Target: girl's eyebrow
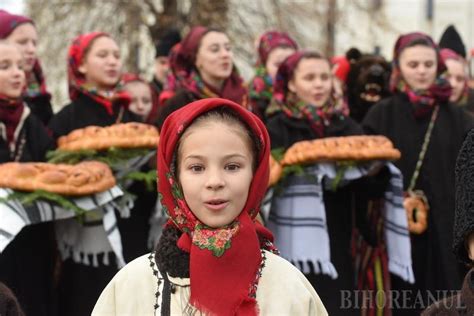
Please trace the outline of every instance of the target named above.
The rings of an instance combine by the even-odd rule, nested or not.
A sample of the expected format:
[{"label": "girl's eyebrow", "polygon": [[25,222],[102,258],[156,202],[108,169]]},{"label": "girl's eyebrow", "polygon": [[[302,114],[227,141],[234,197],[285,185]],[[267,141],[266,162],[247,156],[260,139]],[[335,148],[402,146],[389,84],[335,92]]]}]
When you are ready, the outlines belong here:
[{"label": "girl's eyebrow", "polygon": [[[237,157],[246,158],[246,156],[242,154],[238,153],[233,153],[223,156],[224,159],[227,159]],[[201,155],[193,154],[185,157],[184,159],[204,159],[207,158]]]}]

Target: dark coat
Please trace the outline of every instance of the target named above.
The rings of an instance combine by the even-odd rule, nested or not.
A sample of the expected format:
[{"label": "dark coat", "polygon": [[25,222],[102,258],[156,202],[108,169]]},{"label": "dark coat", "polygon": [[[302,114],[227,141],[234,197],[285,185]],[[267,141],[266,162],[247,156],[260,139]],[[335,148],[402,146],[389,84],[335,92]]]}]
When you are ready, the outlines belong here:
[{"label": "dark coat", "polygon": [[458,259],[466,263],[470,263],[471,261],[468,256],[465,245],[465,242],[469,235],[474,232],[474,147],[474,130],[471,130],[465,140],[457,158],[455,174],[456,178],[455,189],[455,215],[453,249]]},{"label": "dark coat", "polygon": [[[291,118],[282,112],[278,112],[268,118],[266,125],[268,131],[270,135],[272,149],[277,148],[284,148],[286,149],[296,142],[306,140],[316,139],[318,136],[312,128],[309,123],[304,120]],[[364,134],[362,129],[351,117],[345,117],[347,118],[333,120],[329,126],[325,129],[325,137],[356,135]]]},{"label": "dark coat", "polygon": [[5,316],[24,316],[24,314],[15,296],[9,288],[2,283],[0,281],[0,315]]},{"label": "dark coat", "polygon": [[[107,265],[99,265],[99,267],[86,266],[75,262],[70,258],[63,263],[63,268],[59,284],[60,293],[59,300],[59,311],[61,315],[86,315],[90,314],[101,292],[118,270],[115,264]],[[137,197],[129,218],[121,218],[119,214],[116,214],[118,225],[122,240],[124,258],[127,262],[149,251],[147,247],[147,240],[149,228],[148,219],[156,201],[156,193],[147,194],[143,188],[143,183],[134,183],[129,191]],[[80,94],[76,100],[65,107],[51,119],[49,126],[55,138],[68,134],[73,130],[92,125],[104,127],[116,124],[120,110],[118,106],[114,106],[114,115],[109,115],[103,106],[85,94]],[[126,109],[120,122],[124,123],[135,121],[140,121],[138,117]],[[112,258],[110,262],[116,262]]]},{"label": "dark coat", "polygon": [[[54,294],[53,273],[56,255],[54,236],[54,228],[52,223],[41,223],[23,228],[15,238],[0,255],[0,279],[14,292],[27,315],[54,315]],[[45,160],[46,152],[54,147],[54,142],[47,132],[42,122],[31,113],[26,119],[19,135],[18,139],[25,137],[26,142],[20,157],[20,162],[40,162]],[[12,161],[8,144],[4,139],[0,139],[0,162],[7,162]],[[0,315],[5,315],[2,309],[0,305]]]},{"label": "dark coat", "polygon": [[[19,135],[17,143],[25,136],[26,142],[21,155],[20,160],[22,162],[39,162],[44,161],[48,150],[51,150],[55,148],[54,142],[41,121],[33,115],[30,114],[25,120],[23,127]],[[0,139],[0,163],[11,161],[11,154],[8,144],[5,139]],[[16,148],[20,148],[19,144],[17,144]]]},{"label": "dark coat", "polygon": [[46,126],[48,125],[49,121],[53,116],[52,106],[50,102],[50,95],[49,94],[45,95],[41,95],[30,98],[25,96],[24,99],[34,115]]},{"label": "dark coat", "polygon": [[429,306],[421,315],[424,316],[455,316],[464,315],[469,316],[474,315],[474,269],[471,269],[468,273],[465,278],[461,289],[458,294],[450,296],[435,303]]},{"label": "dark coat", "polygon": [[[411,289],[430,290],[448,290],[459,289],[461,282],[461,275],[454,256],[451,251],[454,210],[454,170],[456,157],[465,136],[473,125],[473,121],[462,109],[446,104],[442,104],[432,133],[431,140],[417,182],[415,189],[423,190],[427,197],[430,207],[428,218],[428,228],[426,232],[420,235],[411,235],[413,265],[416,283]],[[387,136],[401,152],[402,156],[395,164],[401,171],[404,177],[404,190],[408,188],[431,116],[416,119],[412,105],[405,94],[396,94],[376,104],[367,114],[362,124],[368,134],[379,134]],[[400,288],[405,288],[406,284],[400,284]],[[397,284],[393,283],[396,289]]]},{"label": "dark coat", "polygon": [[[114,106],[114,115],[109,115],[105,107],[101,105],[90,97],[84,94],[79,94],[79,97],[74,101],[64,107],[50,120],[49,126],[55,140],[61,136],[69,134],[73,130],[92,125],[99,126],[108,126],[116,123],[120,111],[118,106]],[[122,118],[120,122],[125,123],[135,121],[140,121],[139,118],[129,111],[124,109]]]}]

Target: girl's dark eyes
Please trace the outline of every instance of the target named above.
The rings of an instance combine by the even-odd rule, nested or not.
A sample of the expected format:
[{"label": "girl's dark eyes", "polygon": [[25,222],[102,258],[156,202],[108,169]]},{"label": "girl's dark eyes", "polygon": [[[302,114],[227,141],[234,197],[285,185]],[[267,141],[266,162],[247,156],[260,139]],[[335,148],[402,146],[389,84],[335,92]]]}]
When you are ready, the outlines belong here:
[{"label": "girl's dark eyes", "polygon": [[[240,165],[235,163],[233,163],[225,165],[224,169],[230,171],[236,171],[240,169],[241,167]],[[190,170],[194,172],[201,172],[205,170],[204,166],[198,165],[193,165],[189,167]]]},{"label": "girl's dark eyes", "polygon": [[236,164],[230,164],[225,167],[225,168],[230,171],[235,171],[239,169],[240,169],[240,165]]},{"label": "girl's dark eyes", "polygon": [[322,74],[321,76],[321,80],[326,81],[330,79],[330,78],[329,74]]},{"label": "girl's dark eyes", "polygon": [[192,167],[191,165],[189,169],[195,172],[200,172],[204,170],[205,169],[201,166],[197,165],[193,165]]}]

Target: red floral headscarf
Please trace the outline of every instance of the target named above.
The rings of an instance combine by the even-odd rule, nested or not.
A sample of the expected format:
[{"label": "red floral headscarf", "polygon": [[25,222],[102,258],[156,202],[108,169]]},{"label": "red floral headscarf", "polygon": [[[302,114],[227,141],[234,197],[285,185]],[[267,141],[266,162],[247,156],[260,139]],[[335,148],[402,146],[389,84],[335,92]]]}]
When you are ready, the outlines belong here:
[{"label": "red floral headscarf", "polygon": [[266,63],[269,55],[272,50],[279,47],[288,47],[297,50],[297,44],[286,32],[268,31],[263,34],[260,38],[258,50],[259,55],[256,65],[255,76],[251,81],[249,85],[249,98],[252,110],[255,113],[263,118],[265,109],[259,109],[259,101],[263,100],[269,103],[273,94],[273,83],[271,78],[266,69]]},{"label": "red floral headscarf", "polygon": [[87,87],[85,77],[79,70],[79,68],[82,63],[88,49],[96,38],[104,36],[110,37],[107,33],[101,32],[94,32],[80,35],[74,39],[72,44],[69,49],[68,56],[68,73],[69,95],[71,100],[73,101],[77,99],[80,93],[87,95],[105,107],[107,111],[110,115],[113,115],[113,104],[118,104],[127,107],[131,100],[129,94],[124,91],[116,89],[112,95],[108,97],[98,94],[95,87]]},{"label": "red floral headscarf", "polygon": [[[308,51],[297,51],[286,59],[280,66],[277,73],[274,84],[274,94],[270,105],[267,110],[268,116],[280,111],[284,112],[287,116],[302,119],[306,119],[319,137],[324,137],[325,133],[325,126],[329,125],[332,118],[340,116],[349,116],[349,109],[342,93],[336,89],[336,79],[333,78],[332,89],[329,99],[325,105],[319,108],[311,104],[306,104],[297,98],[297,96],[289,91],[288,87],[289,81],[293,78],[294,72],[300,61],[304,58],[314,58],[311,56],[321,56],[317,53]],[[323,59],[325,57],[313,57]]]},{"label": "red floral headscarf", "polygon": [[[36,59],[35,63],[31,72],[26,73],[26,84],[24,93],[24,97],[30,99],[34,99],[38,97],[46,98],[50,101],[51,96],[47,90],[46,86],[46,82],[43,73],[42,68],[38,59]],[[0,10],[0,39],[6,39],[12,33],[14,29],[21,25],[25,23],[31,23],[34,27],[34,22],[29,18],[25,16],[12,14],[4,10]]]},{"label": "red floral headscarf", "polygon": [[[466,59],[465,59],[452,50],[448,48],[443,48],[445,49],[441,49],[440,53],[441,57],[445,63],[447,59],[451,59],[455,60],[459,62],[465,67],[467,68],[467,63]],[[464,82],[464,86],[463,91],[459,100],[455,102],[460,105],[464,105],[467,103],[469,92],[468,79],[468,75],[466,75]]]},{"label": "red floral headscarf", "polygon": [[[208,98],[193,102],[171,114],[164,122],[158,148],[158,188],[161,204],[171,218],[169,224],[178,227],[183,233],[177,243],[179,247],[190,254],[191,304],[200,310],[211,315],[257,315],[257,308],[255,298],[259,267],[262,261],[261,240],[266,241],[265,245],[271,250],[273,237],[269,231],[255,221],[262,200],[266,191],[269,174],[269,161],[270,143],[268,134],[264,125],[256,116],[239,105],[229,100],[217,98]],[[197,117],[204,113],[222,107],[228,108],[245,121],[259,142],[258,165],[254,174],[245,206],[239,216],[227,227],[214,229],[206,226],[198,220],[187,205],[181,188],[173,171],[178,144],[181,136]]]},{"label": "red floral headscarf", "polygon": [[195,64],[196,57],[201,40],[211,29],[201,26],[197,26],[192,28],[185,38],[181,41],[179,45],[175,46],[172,50],[170,58],[170,65],[175,81],[172,88],[169,85],[167,89],[172,89],[183,88],[195,94],[198,98],[221,97],[235,102],[245,107],[247,102],[247,90],[244,86],[243,81],[235,67],[234,67],[230,77],[225,80],[222,90],[218,91],[203,81],[202,77],[196,69]]},{"label": "red floral headscarf", "polygon": [[260,38],[259,45],[258,49],[259,57],[257,64],[265,65],[267,61],[269,55],[272,50],[278,47],[288,47],[292,48],[296,50],[298,47],[296,42],[285,32],[272,31],[268,31],[263,34]]},{"label": "red floral headscarf", "polygon": [[[452,90],[450,84],[445,78],[446,67],[443,60],[440,55],[438,46],[434,42],[431,37],[425,34],[417,32],[414,32],[399,36],[394,48],[393,66],[390,81],[390,88],[392,92],[401,92],[406,94],[411,102],[414,106],[414,113],[415,117],[423,117],[428,114],[430,114],[432,109],[436,104],[448,102]],[[437,62],[437,78],[430,88],[425,91],[415,91],[404,81],[400,68],[399,61],[402,51],[418,40],[422,40],[429,44],[429,47],[433,48],[436,52]]]},{"label": "red floral headscarf", "polygon": [[140,82],[145,84],[149,86],[152,96],[152,107],[149,113],[144,122],[148,124],[154,124],[156,120],[157,116],[158,108],[158,97],[157,95],[153,93],[153,89],[147,81],[142,78],[138,75],[133,73],[124,73],[122,76],[121,83],[124,85],[128,83],[135,82]]}]

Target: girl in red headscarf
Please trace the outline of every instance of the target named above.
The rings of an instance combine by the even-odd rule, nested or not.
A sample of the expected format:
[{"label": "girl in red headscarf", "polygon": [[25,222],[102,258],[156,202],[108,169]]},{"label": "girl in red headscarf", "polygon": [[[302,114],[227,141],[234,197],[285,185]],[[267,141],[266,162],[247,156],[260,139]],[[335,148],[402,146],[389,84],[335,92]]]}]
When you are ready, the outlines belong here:
[{"label": "girl in red headscarf", "polygon": [[133,113],[140,117],[140,118],[144,123],[153,124],[156,120],[158,108],[158,101],[152,90],[152,86],[146,81],[141,78],[137,74],[127,73],[122,76],[123,89],[129,93],[131,97],[131,101],[129,106],[129,110]]},{"label": "girl in red headscarf", "polygon": [[[401,159],[394,163],[403,173],[403,187],[405,191],[416,192],[425,197],[430,208],[427,214],[427,228],[423,233],[410,233],[415,284],[411,286],[392,274],[392,288],[396,290],[405,289],[410,291],[410,300],[420,293],[426,303],[426,295],[441,290],[458,290],[461,285],[461,271],[451,250],[453,230],[454,204],[454,169],[457,154],[467,133],[473,126],[472,119],[461,109],[448,104],[452,89],[445,77],[446,67],[439,53],[438,47],[428,35],[420,33],[409,33],[399,37],[395,45],[391,82],[391,89],[394,95],[381,101],[372,107],[363,121],[364,129],[371,134],[386,135],[401,152]],[[405,311],[408,314],[418,315],[423,304]]]},{"label": "girl in red headscarf", "polygon": [[169,315],[201,313],[207,315],[327,315],[325,309],[316,293],[301,273],[288,262],[273,253],[272,234],[255,220],[267,187],[269,172],[269,139],[264,125],[257,117],[236,103],[223,99],[211,98],[193,102],[170,115],[164,124],[158,147],[158,190],[163,207],[170,217],[155,252],[137,259],[121,270],[103,292],[94,309],[93,315],[157,314]]},{"label": "girl in red headscarf", "polygon": [[287,148],[297,141],[332,136],[342,136],[362,134],[362,129],[348,116],[349,112],[347,105],[341,93],[336,89],[329,61],[318,53],[298,51],[287,58],[279,67],[274,84],[274,91],[272,100],[266,112],[267,118],[267,125],[272,141],[272,148]]},{"label": "girl in red headscarf", "polygon": [[[22,96],[25,83],[24,59],[18,46],[5,41],[0,41],[0,163],[15,161],[20,162],[44,161],[46,152],[55,146],[41,121],[32,114],[30,108],[26,106]],[[55,260],[55,247],[53,235],[53,227],[51,223],[43,223],[25,227],[21,231],[0,255],[0,281],[5,283],[16,295],[24,311],[29,315],[49,315],[54,314],[53,293],[53,272]]]},{"label": "girl in red headscarf", "polygon": [[273,94],[273,82],[279,66],[285,59],[296,51],[297,45],[295,41],[285,32],[271,31],[266,32],[260,37],[258,49],[258,58],[256,66],[256,73],[254,78],[250,81],[249,88],[249,98],[251,109],[254,113],[258,115],[261,119],[265,120],[265,111],[269,104]]},{"label": "girl in red headscarf", "polygon": [[24,16],[11,14],[4,10],[0,10],[0,39],[4,39],[11,43],[19,45],[22,54],[24,58],[24,69],[26,76],[26,84],[23,93],[23,98],[34,114],[46,125],[47,125],[53,113],[50,101],[51,97],[47,90],[44,76],[37,54],[37,48],[38,36],[36,28],[33,21],[29,18]]},{"label": "girl in red headscarf", "polygon": [[77,36],[68,50],[68,74],[69,94],[71,102],[53,117],[49,125],[55,139],[76,129],[91,125],[106,126],[122,122],[135,121],[139,119],[128,110],[128,106],[131,100],[129,94],[120,90],[119,84],[122,73],[122,64],[118,45],[108,34],[101,32],[95,32]]},{"label": "girl in red headscarf", "polygon": [[[69,92],[71,103],[67,105],[51,119],[49,126],[55,139],[70,133],[74,130],[92,125],[99,126],[107,126],[122,122],[139,121],[139,118],[128,110],[131,97],[119,85],[122,74],[122,64],[118,45],[108,34],[100,32],[94,32],[80,35],[75,38],[69,49],[68,58],[68,74]],[[101,291],[117,271],[115,256],[105,237],[107,235],[97,232],[103,230],[102,220],[96,220],[85,224],[80,227],[82,235],[74,241],[60,247],[64,259],[59,284],[59,315],[88,315]],[[126,261],[148,251],[146,241],[148,231],[147,216],[150,212],[150,206],[142,206],[141,212],[136,212],[132,209],[130,218],[118,218],[118,225],[122,238],[124,257]],[[83,243],[83,235],[96,239],[95,244],[101,244],[100,250],[94,250],[94,253],[101,252],[97,266],[87,265],[83,259],[70,255],[70,249]],[[83,230],[93,231],[97,233],[97,237],[92,237]],[[90,253],[84,250],[83,257],[87,257]],[[92,251],[90,246],[88,250]]]},{"label": "girl in red headscarf", "polygon": [[[160,129],[164,121],[169,114],[190,102],[204,98],[219,97],[231,100],[245,107],[247,106],[247,89],[243,86],[243,81],[234,65],[232,47],[228,36],[222,31],[201,26],[194,27],[177,47],[172,50],[170,59],[173,78],[163,93],[167,95],[169,99],[165,102],[164,107],[158,119],[158,125]],[[173,91],[175,95],[170,98],[169,90]]]},{"label": "girl in red headscarf", "polygon": [[[362,176],[336,188],[321,185],[314,173],[317,165],[302,166],[302,174],[291,174],[275,189],[268,221],[268,226],[275,235],[275,243],[280,249],[282,256],[294,263],[304,273],[320,296],[330,314],[341,315],[350,315],[357,312],[349,306],[345,308],[341,304],[340,290],[356,291],[357,268],[366,272],[364,268],[356,267],[351,253],[352,247],[351,241],[356,231],[361,231],[369,236],[376,235],[368,218],[369,200],[382,198],[390,177],[388,169],[383,168],[372,176]],[[273,149],[287,149],[296,142],[331,137],[358,135],[363,132],[360,126],[349,116],[347,105],[343,97],[336,87],[329,60],[316,52],[306,51],[297,51],[286,59],[279,67],[274,84],[273,98],[267,110],[267,126]],[[374,249],[381,243],[377,236],[371,241]],[[387,265],[382,263],[380,267],[383,272],[387,272]],[[380,210],[374,208],[373,213],[378,214]]]}]

